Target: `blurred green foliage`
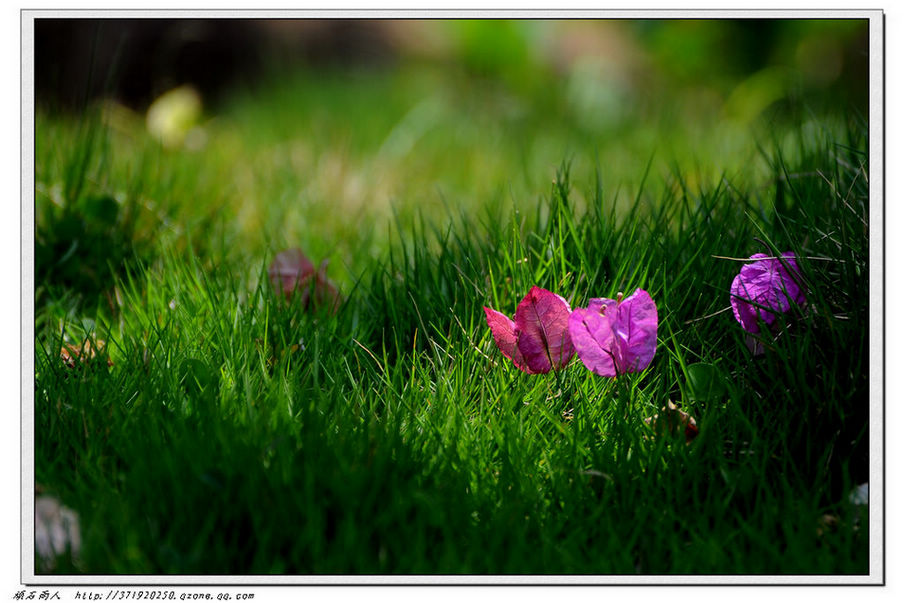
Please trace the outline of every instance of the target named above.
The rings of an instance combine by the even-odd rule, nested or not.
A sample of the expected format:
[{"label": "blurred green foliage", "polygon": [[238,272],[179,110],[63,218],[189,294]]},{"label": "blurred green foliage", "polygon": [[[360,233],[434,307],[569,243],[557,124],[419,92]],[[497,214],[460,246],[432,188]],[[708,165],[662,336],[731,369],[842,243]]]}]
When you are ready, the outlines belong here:
[{"label": "blurred green foliage", "polygon": [[[745,86],[748,93],[764,95],[761,89],[772,89],[764,94],[776,100],[799,94],[812,103],[819,97],[837,110],[852,106],[865,115],[867,100],[865,84],[868,72],[867,42],[868,22],[864,20],[818,19],[805,20],[789,19],[639,21],[634,23],[639,40],[649,49],[657,64],[680,86],[714,86],[728,96]],[[760,74],[781,71],[786,74],[781,87],[777,86],[775,80]]]},{"label": "blurred green foliage", "polygon": [[[820,94],[835,108],[844,108],[852,104],[865,115],[868,99],[864,85],[868,74],[868,21],[853,19],[749,19],[662,19],[605,21],[541,21],[473,20],[447,22],[454,41],[450,60],[484,76],[496,78],[517,88],[555,75],[549,66],[554,63],[555,45],[580,45],[567,39],[577,30],[585,37],[587,31],[578,25],[588,24],[609,52],[595,56],[589,51],[585,57],[606,61],[620,61],[623,57],[610,42],[617,37],[629,41],[627,51],[634,60],[641,60],[656,78],[647,80],[653,87],[643,93],[658,92],[660,86],[671,92],[713,88],[725,97],[763,70],[778,68],[786,73],[781,92],[769,94],[775,101],[791,95],[806,95],[811,102]],[[774,88],[774,82],[759,77],[763,88]],[[585,50],[594,50],[592,43]]]},{"label": "blurred green foliage", "polygon": [[[798,141],[782,142],[789,126],[843,136],[847,123],[866,114],[866,22],[850,20],[447,20],[399,22],[392,25],[421,33],[412,44],[396,33],[398,61],[343,67],[296,64],[292,69],[266,71],[257,87],[238,88],[215,105],[206,99],[186,144],[160,147],[141,112],[106,102],[101,122],[90,110],[78,117],[41,109],[37,116],[36,181],[36,276],[40,291],[53,286],[89,296],[109,291],[109,278],[131,260],[153,261],[155,241],[192,247],[203,255],[246,252],[256,262],[275,247],[300,244],[315,258],[331,257],[333,276],[350,283],[363,259],[379,256],[388,245],[384,225],[397,218],[442,216],[450,204],[470,214],[489,204],[531,207],[563,159],[569,159],[576,182],[601,181],[630,200],[641,186],[637,176],[649,168],[648,191],[675,189],[674,171],[682,172],[681,185],[692,189],[728,178],[737,186],[770,184],[773,173],[759,149],[776,143],[791,155],[799,152]],[[355,214],[369,229],[340,218]],[[190,232],[218,234],[189,239]],[[587,202],[579,195],[574,201],[578,209]]]}]

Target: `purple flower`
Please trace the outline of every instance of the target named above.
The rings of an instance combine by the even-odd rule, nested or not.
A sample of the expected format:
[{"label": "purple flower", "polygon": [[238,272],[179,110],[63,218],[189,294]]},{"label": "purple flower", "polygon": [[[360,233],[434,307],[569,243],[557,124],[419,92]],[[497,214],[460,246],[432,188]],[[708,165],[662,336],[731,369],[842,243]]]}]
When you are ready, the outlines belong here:
[{"label": "purple flower", "polygon": [[731,303],[734,316],[747,332],[755,334],[760,332],[759,321],[771,326],[776,321],[776,313],[788,312],[792,304],[802,305],[805,301],[794,253],[784,252],[781,260],[760,253],[752,255],[750,259],[757,261],[743,266],[731,285]]},{"label": "purple flower", "polygon": [[534,286],[517,307],[514,320],[499,312],[484,306],[487,321],[495,341],[503,355],[511,359],[517,368],[529,374],[546,373],[552,370],[561,370],[572,358],[575,352],[568,329],[568,320],[571,312],[567,301],[552,292]]},{"label": "purple flower", "polygon": [[646,291],[639,289],[625,299],[620,292],[615,300],[604,298],[590,299],[587,309],[577,308],[571,314],[568,325],[574,347],[580,359],[589,370],[601,376],[614,377],[621,373],[642,371],[649,365],[655,353],[658,322],[656,305]]}]

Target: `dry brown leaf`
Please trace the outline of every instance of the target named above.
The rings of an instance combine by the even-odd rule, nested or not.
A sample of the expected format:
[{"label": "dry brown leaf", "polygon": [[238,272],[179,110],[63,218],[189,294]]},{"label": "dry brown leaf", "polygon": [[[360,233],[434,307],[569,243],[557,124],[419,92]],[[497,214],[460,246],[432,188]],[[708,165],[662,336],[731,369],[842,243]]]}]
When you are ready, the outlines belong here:
[{"label": "dry brown leaf", "polygon": [[663,407],[661,412],[646,419],[645,422],[653,428],[654,432],[660,435],[667,434],[675,435],[679,433],[679,430],[683,430],[686,443],[690,443],[698,434],[699,430],[695,419],[687,413],[680,409],[672,402],[669,400],[667,406]]},{"label": "dry brown leaf", "polygon": [[[76,368],[80,363],[86,363],[94,359],[99,353],[103,353],[105,346],[104,340],[96,340],[94,344],[89,340],[85,340],[81,345],[71,344],[63,344],[60,353],[60,357],[63,363],[70,368]],[[112,366],[113,362],[108,357],[106,360],[108,366]]]},{"label": "dry brown leaf", "polygon": [[823,514],[817,522],[816,532],[817,538],[822,538],[825,534],[836,532],[840,524],[840,519],[837,515],[827,514]]}]

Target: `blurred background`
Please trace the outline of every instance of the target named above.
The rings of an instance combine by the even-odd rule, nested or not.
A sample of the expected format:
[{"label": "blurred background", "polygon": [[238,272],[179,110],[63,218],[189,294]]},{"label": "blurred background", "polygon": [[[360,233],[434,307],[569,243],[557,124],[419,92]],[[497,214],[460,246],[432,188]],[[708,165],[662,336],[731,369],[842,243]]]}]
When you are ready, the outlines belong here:
[{"label": "blurred background", "polygon": [[473,20],[35,19],[36,180],[36,263],[38,282],[57,283],[89,293],[104,289],[111,273],[132,256],[152,261],[159,243],[192,248],[203,257],[231,256],[254,265],[282,247],[301,246],[315,261],[331,257],[331,275],[349,287],[358,269],[385,251],[396,225],[403,230],[418,219],[441,224],[459,212],[479,217],[488,207],[533,211],[564,163],[570,166],[577,211],[600,185],[605,200],[628,204],[641,192],[652,197],[729,184],[752,195],[775,196],[774,148],[793,161],[829,141],[846,143],[852,124],[868,124],[868,21],[822,19],[652,20]]},{"label": "blurred background", "polygon": [[[850,103],[866,113],[868,66],[866,21],[825,19],[661,20],[370,20],[38,19],[35,24],[35,83],[39,103],[74,108],[97,96],[111,96],[135,109],[145,108],[158,95],[179,85],[192,84],[210,102],[220,99],[236,86],[252,86],[277,69],[332,68],[391,69],[405,63],[431,63],[438,69],[465,70],[521,90],[553,78],[576,89],[569,93],[576,108],[601,112],[600,121],[617,117],[619,101],[635,101],[662,88],[694,88],[700,97],[717,108],[732,100],[737,111],[749,113],[781,98],[781,84],[794,82],[788,91],[800,97],[831,97],[840,107]],[[746,90],[757,98],[734,100]]]}]

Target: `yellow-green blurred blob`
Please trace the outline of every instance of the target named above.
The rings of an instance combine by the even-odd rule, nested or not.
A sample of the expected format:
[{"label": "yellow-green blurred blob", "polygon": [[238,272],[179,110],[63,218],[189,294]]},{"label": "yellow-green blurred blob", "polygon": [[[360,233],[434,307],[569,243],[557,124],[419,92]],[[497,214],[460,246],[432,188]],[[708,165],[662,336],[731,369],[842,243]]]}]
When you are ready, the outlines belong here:
[{"label": "yellow-green blurred blob", "polygon": [[163,144],[166,148],[177,148],[190,141],[197,142],[200,130],[196,127],[201,114],[202,104],[200,95],[192,86],[181,86],[165,93],[156,99],[148,109],[146,121],[149,133]]},{"label": "yellow-green blurred blob", "polygon": [[746,124],[751,122],[773,103],[784,98],[788,91],[788,71],[781,67],[776,66],[765,68],[755,73],[736,86],[728,98],[724,106],[724,112],[726,116]]}]

